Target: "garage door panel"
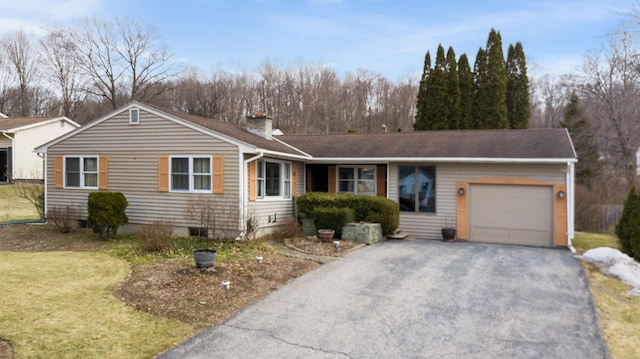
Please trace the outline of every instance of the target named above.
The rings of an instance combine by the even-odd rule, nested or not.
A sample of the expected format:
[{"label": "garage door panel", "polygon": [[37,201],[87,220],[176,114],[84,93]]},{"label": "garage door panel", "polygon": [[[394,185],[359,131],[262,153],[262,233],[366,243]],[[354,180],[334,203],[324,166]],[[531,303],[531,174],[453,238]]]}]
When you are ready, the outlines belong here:
[{"label": "garage door panel", "polygon": [[552,204],[553,195],[552,186],[499,185],[471,184],[469,192],[469,206],[470,240],[475,241],[494,243],[505,243],[544,246],[552,246],[553,220]]}]

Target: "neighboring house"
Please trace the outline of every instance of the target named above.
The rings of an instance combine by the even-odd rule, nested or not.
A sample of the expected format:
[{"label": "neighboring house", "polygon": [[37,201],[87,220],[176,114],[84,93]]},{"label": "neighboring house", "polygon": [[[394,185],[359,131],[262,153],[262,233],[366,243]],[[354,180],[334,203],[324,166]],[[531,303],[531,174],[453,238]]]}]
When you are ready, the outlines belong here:
[{"label": "neighboring house", "polygon": [[7,117],[3,115],[0,118],[0,183],[5,183],[17,180],[42,180],[44,175],[43,168],[43,159],[34,151],[35,147],[54,139],[79,127],[80,125],[66,117]]},{"label": "neighboring house", "polygon": [[271,119],[262,113],[247,117],[247,128],[149,105],[134,102],[36,149],[46,157],[46,209],[69,205],[77,206],[85,212],[88,192],[103,190],[123,192],[129,203],[127,213],[132,224],[143,224],[158,219],[172,219],[178,228],[198,227],[198,223],[186,218],[185,214],[197,199],[204,198],[214,202],[216,209],[216,228],[234,236],[245,230],[248,220],[255,219],[264,234],[296,219],[294,198],[307,190],[384,196],[398,203],[400,210],[400,229],[403,233],[421,238],[440,238],[440,229],[446,226],[457,227],[459,239],[496,243],[509,243],[542,246],[567,246],[573,236],[573,206],[575,153],[567,131],[562,129],[453,131],[430,131],[395,133],[272,136]]}]

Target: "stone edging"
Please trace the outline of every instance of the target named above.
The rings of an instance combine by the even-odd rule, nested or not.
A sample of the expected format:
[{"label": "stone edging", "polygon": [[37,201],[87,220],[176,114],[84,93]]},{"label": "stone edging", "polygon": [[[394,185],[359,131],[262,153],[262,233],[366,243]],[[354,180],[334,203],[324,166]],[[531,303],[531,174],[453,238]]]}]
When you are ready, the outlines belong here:
[{"label": "stone edging", "polygon": [[283,241],[284,242],[281,242],[284,246],[295,251],[306,254],[311,255],[323,257],[341,257],[351,252],[366,246],[366,243],[361,243],[345,251],[338,253],[330,254],[332,255],[320,254],[316,253],[298,248]]}]

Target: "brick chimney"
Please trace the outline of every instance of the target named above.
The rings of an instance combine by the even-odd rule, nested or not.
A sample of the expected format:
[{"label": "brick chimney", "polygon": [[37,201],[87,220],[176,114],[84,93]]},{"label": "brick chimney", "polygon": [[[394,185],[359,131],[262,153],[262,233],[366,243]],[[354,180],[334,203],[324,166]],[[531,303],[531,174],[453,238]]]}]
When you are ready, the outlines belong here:
[{"label": "brick chimney", "polygon": [[264,139],[272,140],[272,118],[268,116],[266,112],[255,112],[251,115],[246,116],[246,127],[247,131],[254,134],[266,138]]}]

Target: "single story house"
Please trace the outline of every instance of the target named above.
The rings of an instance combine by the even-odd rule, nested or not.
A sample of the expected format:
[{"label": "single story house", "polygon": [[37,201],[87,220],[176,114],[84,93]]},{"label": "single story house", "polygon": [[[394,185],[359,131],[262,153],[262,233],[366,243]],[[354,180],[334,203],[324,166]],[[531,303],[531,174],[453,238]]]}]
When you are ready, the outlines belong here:
[{"label": "single story house", "polygon": [[6,183],[16,180],[43,180],[43,158],[33,151],[35,147],[54,139],[81,126],[67,117],[8,117],[3,114],[0,118],[0,183]]},{"label": "single story house", "polygon": [[185,215],[199,198],[215,203],[216,228],[228,235],[237,235],[246,230],[248,221],[256,220],[261,232],[266,233],[296,219],[295,196],[308,191],[320,191],[384,196],[398,203],[400,210],[400,231],[417,238],[440,238],[440,231],[444,226],[457,228],[458,238],[473,241],[544,246],[568,246],[574,234],[574,166],[577,160],[568,132],[563,129],[442,131],[315,135],[274,135],[270,118],[263,113],[248,116],[244,127],[136,102],[132,103],[37,148],[46,157],[46,210],[71,204],[86,210],[87,194],[92,191],[118,191],[125,195],[129,203],[127,213],[131,224],[145,224],[157,219],[170,219],[182,230],[199,225]]}]

